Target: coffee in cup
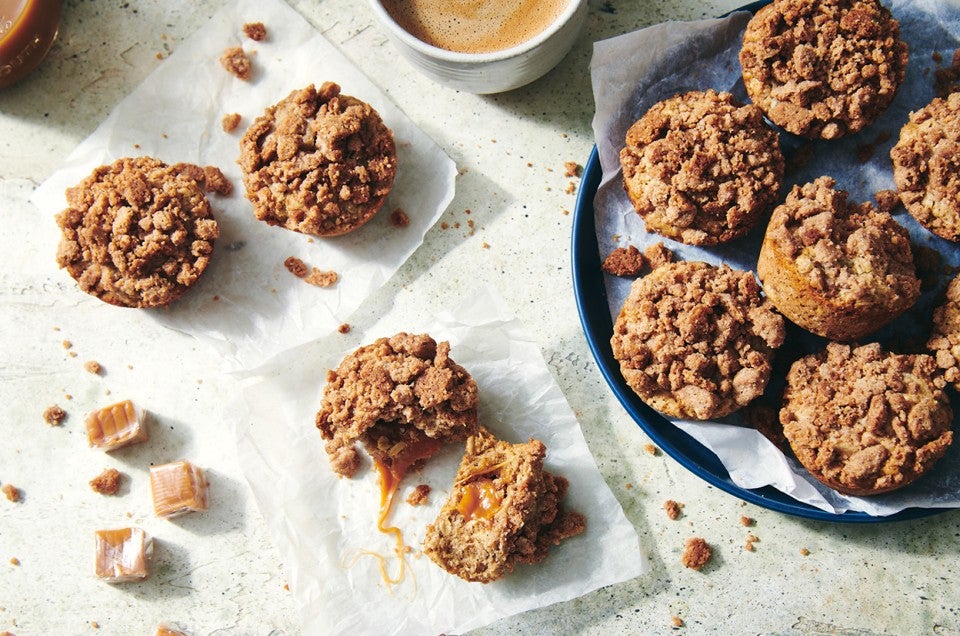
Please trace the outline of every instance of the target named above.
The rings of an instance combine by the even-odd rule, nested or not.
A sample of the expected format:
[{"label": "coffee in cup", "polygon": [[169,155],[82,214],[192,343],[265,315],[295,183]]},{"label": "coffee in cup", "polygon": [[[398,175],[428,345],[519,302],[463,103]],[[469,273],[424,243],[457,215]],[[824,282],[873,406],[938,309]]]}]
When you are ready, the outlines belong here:
[{"label": "coffee in cup", "polygon": [[531,39],[544,31],[555,22],[569,4],[569,0],[381,0],[382,5],[391,17],[406,31],[423,42],[442,49],[464,53],[489,53],[510,49]]}]

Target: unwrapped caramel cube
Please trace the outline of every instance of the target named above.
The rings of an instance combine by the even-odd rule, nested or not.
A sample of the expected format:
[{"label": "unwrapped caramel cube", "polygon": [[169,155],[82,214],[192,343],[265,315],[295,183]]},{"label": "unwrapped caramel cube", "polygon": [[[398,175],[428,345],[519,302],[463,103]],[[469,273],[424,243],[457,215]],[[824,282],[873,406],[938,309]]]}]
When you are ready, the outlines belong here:
[{"label": "unwrapped caramel cube", "polygon": [[99,578],[112,583],[142,580],[149,575],[149,561],[152,554],[152,540],[146,532],[135,527],[95,531],[96,543],[96,574]]},{"label": "unwrapped caramel cube", "polygon": [[150,480],[155,514],[160,517],[170,518],[194,511],[207,510],[207,483],[203,470],[186,460],[182,460],[166,464],[150,467]]},{"label": "unwrapped caramel cube", "polygon": [[146,412],[135,405],[129,400],[125,400],[92,412],[86,417],[86,428],[89,443],[91,447],[101,448],[107,451],[114,450],[131,444],[143,442],[149,438],[145,424]]}]

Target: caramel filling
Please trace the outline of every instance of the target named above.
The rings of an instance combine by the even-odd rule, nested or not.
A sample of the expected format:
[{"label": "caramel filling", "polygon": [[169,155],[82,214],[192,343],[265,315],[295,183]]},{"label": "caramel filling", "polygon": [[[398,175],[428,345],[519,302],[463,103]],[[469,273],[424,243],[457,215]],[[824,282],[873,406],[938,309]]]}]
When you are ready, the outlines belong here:
[{"label": "caramel filling", "polygon": [[399,444],[388,453],[388,459],[375,458],[374,464],[378,472],[380,489],[380,504],[376,528],[382,533],[392,535],[396,541],[394,552],[400,561],[397,575],[392,577],[388,574],[384,558],[378,558],[379,569],[384,582],[389,585],[395,585],[401,582],[405,576],[407,547],[403,539],[402,531],[397,526],[387,526],[387,519],[391,513],[394,497],[401,482],[409,470],[415,463],[433,456],[441,446],[441,441],[424,436],[415,443]]},{"label": "caramel filling", "polygon": [[480,478],[463,486],[461,496],[457,504],[456,508],[466,521],[477,519],[488,520],[495,516],[501,508],[503,497],[492,480],[485,478]]}]

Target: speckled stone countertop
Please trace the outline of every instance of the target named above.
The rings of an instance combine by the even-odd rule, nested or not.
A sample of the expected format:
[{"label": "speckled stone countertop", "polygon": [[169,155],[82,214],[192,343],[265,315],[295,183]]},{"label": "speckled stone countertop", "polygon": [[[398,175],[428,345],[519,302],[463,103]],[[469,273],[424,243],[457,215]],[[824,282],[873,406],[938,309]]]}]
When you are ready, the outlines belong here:
[{"label": "speckled stone countertop", "polygon": [[[151,634],[160,621],[178,622],[192,634],[297,634],[301,632],[281,561],[242,477],[222,421],[222,399],[234,391],[236,379],[221,372],[204,344],[131,313],[115,324],[103,320],[100,303],[77,292],[53,262],[58,229],[28,201],[32,192],[126,95],[224,3],[220,0],[65,1],[59,39],[42,67],[24,83],[0,93],[0,357],[0,483],[16,485],[24,495],[18,504],[0,497],[0,634]],[[476,283],[494,284],[535,339],[582,427],[603,475],[635,526],[652,566],[650,573],[580,598],[495,622],[476,634],[733,634],[830,635],[957,634],[960,630],[960,513],[953,511],[914,521],[872,524],[840,524],[805,520],[747,504],[701,481],[668,456],[644,451],[650,441],[617,403],[593,361],[580,325],[571,285],[570,241],[577,180],[564,175],[565,162],[585,163],[593,145],[590,70],[592,42],[659,22],[718,16],[740,5],[731,1],[590,1],[587,28],[562,65],[530,86],[499,96],[474,96],[435,86],[398,57],[365,4],[350,0],[291,0],[290,4],[327,37],[455,161],[460,171],[455,199],[412,257],[350,320],[356,326],[371,325],[387,312],[418,317],[461,302]],[[159,408],[162,423],[151,442],[168,454],[200,457],[216,483],[216,504],[206,513],[172,522],[156,547],[154,576],[140,585],[110,586],[93,579],[88,528],[105,511],[115,518],[149,516],[146,481],[130,480],[117,498],[92,494],[86,483],[107,461],[85,451],[82,415],[108,395],[118,396],[131,387]],[[690,536],[703,536],[714,548],[714,558],[702,572],[686,568],[680,562],[681,547]],[[46,426],[40,413],[55,402],[70,413],[62,427]],[[670,521],[662,507],[667,498],[684,503],[682,517]],[[93,376],[82,366],[95,359],[105,372]],[[748,533],[756,537],[752,552],[744,548]]]}]

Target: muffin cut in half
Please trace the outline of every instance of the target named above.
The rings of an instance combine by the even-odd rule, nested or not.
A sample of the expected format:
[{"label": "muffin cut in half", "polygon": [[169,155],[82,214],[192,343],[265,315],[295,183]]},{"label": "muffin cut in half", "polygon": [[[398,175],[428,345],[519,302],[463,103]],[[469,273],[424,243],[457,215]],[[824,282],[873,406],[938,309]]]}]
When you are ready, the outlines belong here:
[{"label": "muffin cut in half", "polygon": [[513,571],[517,563],[533,564],[545,560],[550,547],[585,530],[585,518],[578,513],[564,510],[561,503],[568,486],[567,480],[542,469],[546,451],[542,442],[535,440],[520,444],[513,444],[497,439],[482,427],[479,432],[467,439],[466,452],[459,467],[451,493],[434,523],[427,527],[423,551],[443,569],[467,581],[487,583],[500,579]]}]

